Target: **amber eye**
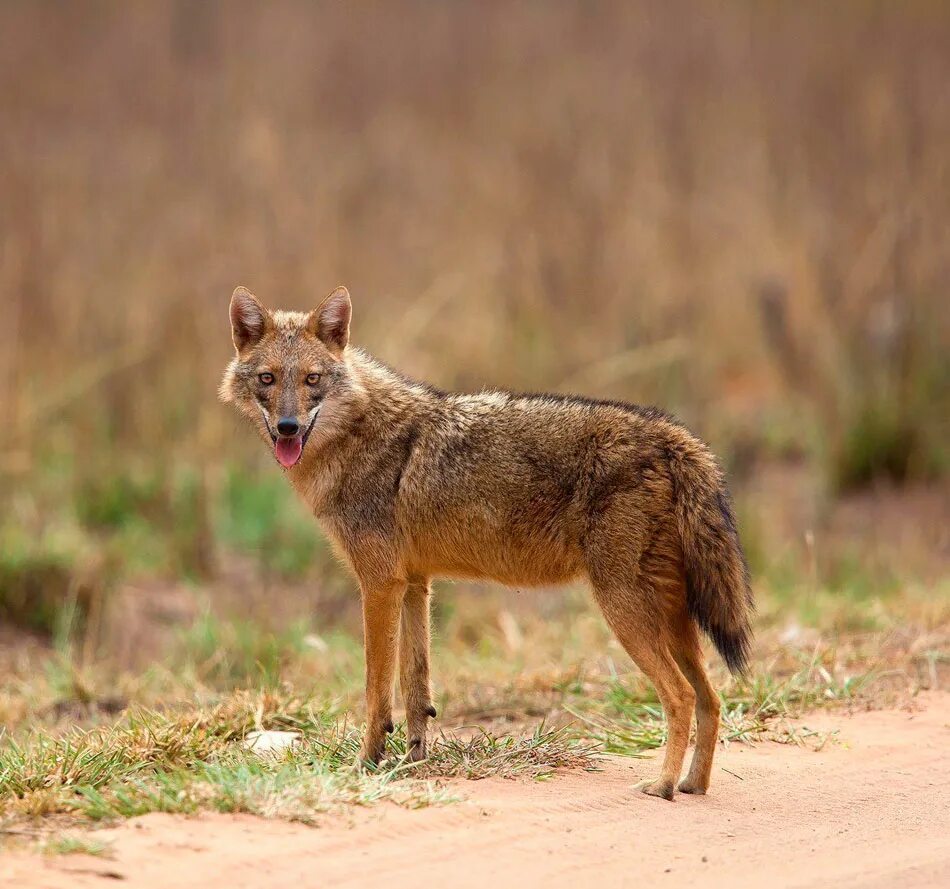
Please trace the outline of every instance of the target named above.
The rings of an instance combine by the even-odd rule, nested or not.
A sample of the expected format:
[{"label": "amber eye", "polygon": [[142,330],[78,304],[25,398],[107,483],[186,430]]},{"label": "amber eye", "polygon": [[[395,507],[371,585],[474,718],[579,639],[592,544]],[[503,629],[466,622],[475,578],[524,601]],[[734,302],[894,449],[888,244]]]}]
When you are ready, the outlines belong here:
[{"label": "amber eye", "polygon": [[306,384],[309,386],[313,386],[317,385],[320,379],[320,373],[311,373],[306,376]]},{"label": "amber eye", "polygon": [[265,372],[258,375],[258,378],[261,383],[265,385],[270,385],[274,383],[275,379],[273,373]]}]

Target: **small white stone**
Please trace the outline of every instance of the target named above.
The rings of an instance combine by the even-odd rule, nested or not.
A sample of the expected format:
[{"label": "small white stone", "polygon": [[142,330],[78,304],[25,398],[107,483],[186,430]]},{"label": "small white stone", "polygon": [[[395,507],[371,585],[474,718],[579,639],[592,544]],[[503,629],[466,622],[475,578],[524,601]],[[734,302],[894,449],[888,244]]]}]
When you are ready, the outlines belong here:
[{"label": "small white stone", "polygon": [[259,754],[277,755],[287,750],[296,748],[301,743],[301,737],[298,732],[265,730],[266,731],[253,731],[248,733],[243,742],[245,748]]}]

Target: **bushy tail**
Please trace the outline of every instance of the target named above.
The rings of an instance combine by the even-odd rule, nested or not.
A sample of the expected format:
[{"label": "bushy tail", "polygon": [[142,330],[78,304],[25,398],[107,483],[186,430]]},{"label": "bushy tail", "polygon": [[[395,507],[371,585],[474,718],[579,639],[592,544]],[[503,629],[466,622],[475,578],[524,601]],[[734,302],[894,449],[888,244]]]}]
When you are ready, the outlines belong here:
[{"label": "bushy tail", "polygon": [[732,673],[743,673],[746,667],[752,635],[751,622],[754,606],[748,570],[739,539],[735,518],[723,475],[715,459],[705,446],[687,433],[668,448],[669,463],[673,482],[673,501],[684,555],[688,609],[691,616],[712,640]]}]

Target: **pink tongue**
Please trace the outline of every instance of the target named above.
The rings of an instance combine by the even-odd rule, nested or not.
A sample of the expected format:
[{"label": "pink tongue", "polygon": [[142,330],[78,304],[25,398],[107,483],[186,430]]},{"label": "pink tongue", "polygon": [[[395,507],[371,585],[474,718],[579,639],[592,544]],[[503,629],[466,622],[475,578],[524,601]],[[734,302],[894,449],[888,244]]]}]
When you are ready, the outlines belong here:
[{"label": "pink tongue", "polygon": [[295,465],[299,459],[302,451],[302,436],[296,436],[291,438],[278,438],[275,447],[276,456],[280,464],[285,468],[289,468]]}]

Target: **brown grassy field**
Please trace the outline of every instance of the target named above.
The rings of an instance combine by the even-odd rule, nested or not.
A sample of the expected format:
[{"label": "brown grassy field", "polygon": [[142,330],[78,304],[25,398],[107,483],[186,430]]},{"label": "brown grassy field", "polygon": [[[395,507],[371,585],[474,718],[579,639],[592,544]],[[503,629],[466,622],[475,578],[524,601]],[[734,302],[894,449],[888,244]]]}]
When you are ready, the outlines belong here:
[{"label": "brown grassy field", "polygon": [[[243,282],[274,307],[309,308],[341,281],[354,294],[354,340],[392,365],[444,387],[566,391],[658,404],[680,416],[721,454],[732,483],[760,606],[755,667],[749,681],[724,683],[727,739],[808,738],[783,720],[824,703],[854,707],[900,702],[944,682],[950,654],[950,449],[950,10],[935,1],[897,4],[768,2],[381,4],[5,3],[0,8],[0,717],[0,830],[58,848],[49,831],[151,811],[214,808],[312,820],[340,805],[396,798],[408,805],[442,801],[450,776],[541,775],[606,752],[643,753],[664,741],[655,698],[621,654],[582,590],[506,592],[463,584],[439,588],[434,676],[447,737],[423,772],[343,780],[340,769],[354,749],[362,683],[357,594],[263,449],[215,398],[231,347],[225,307],[233,286]],[[278,765],[252,765],[234,746],[253,727],[301,731],[306,748]]]}]

